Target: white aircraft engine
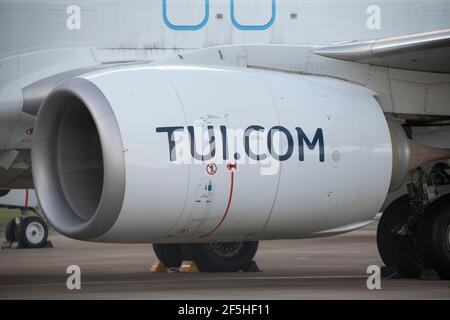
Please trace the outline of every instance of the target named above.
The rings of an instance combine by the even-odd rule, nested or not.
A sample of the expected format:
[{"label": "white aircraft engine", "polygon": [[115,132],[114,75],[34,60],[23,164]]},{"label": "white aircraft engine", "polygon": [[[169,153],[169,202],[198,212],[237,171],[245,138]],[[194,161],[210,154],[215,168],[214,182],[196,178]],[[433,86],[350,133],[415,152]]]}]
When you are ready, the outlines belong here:
[{"label": "white aircraft engine", "polygon": [[67,80],[52,91],[41,107],[35,125],[32,152],[33,177],[39,201],[49,221],[62,234],[77,239],[106,242],[159,242],[163,243],[254,240],[278,238],[299,238],[325,234],[370,220],[381,208],[393,180],[393,156],[390,130],[384,114],[371,91],[351,83],[335,79],[262,70],[237,68],[222,69],[190,66],[128,66],[95,72]]}]

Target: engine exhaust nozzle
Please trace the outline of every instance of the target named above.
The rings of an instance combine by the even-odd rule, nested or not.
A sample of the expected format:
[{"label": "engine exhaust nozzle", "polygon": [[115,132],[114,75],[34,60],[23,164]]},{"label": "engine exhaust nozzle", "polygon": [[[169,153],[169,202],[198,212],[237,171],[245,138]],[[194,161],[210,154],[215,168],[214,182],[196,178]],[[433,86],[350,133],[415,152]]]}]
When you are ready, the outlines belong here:
[{"label": "engine exhaust nozzle", "polygon": [[441,160],[450,159],[450,149],[445,149],[426,146],[418,143],[408,138],[401,125],[394,123],[389,123],[393,152],[393,169],[390,187],[389,191],[394,191],[400,188],[407,178],[410,171],[419,167],[429,162]]}]

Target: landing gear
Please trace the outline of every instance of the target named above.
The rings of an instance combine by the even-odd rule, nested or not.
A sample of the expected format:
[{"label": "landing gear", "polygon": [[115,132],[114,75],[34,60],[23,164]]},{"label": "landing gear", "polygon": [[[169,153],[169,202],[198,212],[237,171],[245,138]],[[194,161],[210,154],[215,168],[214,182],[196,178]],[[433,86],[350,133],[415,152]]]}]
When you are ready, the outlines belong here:
[{"label": "landing gear", "polygon": [[247,269],[250,265],[256,253],[258,246],[258,242],[222,242],[218,243],[204,243],[187,245],[185,248],[187,255],[198,264],[200,270],[207,272],[235,272]]},{"label": "landing gear", "polygon": [[191,260],[195,261],[201,271],[208,272],[236,272],[242,270],[247,270],[251,265],[258,247],[258,241],[250,242],[225,242],[209,243],[187,244],[154,244],[153,246],[158,259],[162,261],[169,268],[180,267],[182,260]]},{"label": "landing gear", "polygon": [[42,218],[33,216],[27,216],[29,217],[22,218],[16,228],[15,233],[15,237],[21,247],[26,248],[41,248],[46,246],[48,237],[48,228],[46,224]]},{"label": "landing gear", "polygon": [[377,231],[377,244],[379,253],[386,266],[395,268],[402,277],[407,278],[418,278],[424,268],[418,253],[415,228],[413,227],[415,217],[411,208],[409,197],[405,195],[397,199],[387,207],[380,219]]},{"label": "landing gear", "polygon": [[29,216],[27,209],[22,209],[21,207],[22,215],[9,221],[5,229],[5,242],[2,248],[12,248],[13,243],[17,242],[17,248],[36,248],[51,247],[51,244],[48,240],[48,228],[46,222],[38,216]]},{"label": "landing gear", "polygon": [[421,168],[417,169],[417,179],[408,185],[408,195],[399,198],[389,205],[380,219],[377,234],[377,244],[380,255],[386,266],[395,269],[402,278],[418,278],[434,270],[442,279],[450,279],[450,194],[438,198],[438,185],[449,184],[450,178],[444,171],[442,164],[437,164],[429,174],[425,174]]},{"label": "landing gear", "polygon": [[7,242],[11,243],[15,241],[16,241],[15,233],[16,231],[17,226],[16,223],[16,219],[14,218],[10,220],[6,226],[5,231],[5,238]]},{"label": "landing gear", "polygon": [[420,252],[425,264],[433,268],[442,279],[450,280],[450,195],[446,195],[438,199],[425,209],[425,213],[420,217],[418,231],[418,240]]},{"label": "landing gear", "polygon": [[166,267],[170,269],[179,267],[184,259],[184,255],[183,248],[181,244],[153,244],[153,248],[156,255],[158,259],[164,263]]}]

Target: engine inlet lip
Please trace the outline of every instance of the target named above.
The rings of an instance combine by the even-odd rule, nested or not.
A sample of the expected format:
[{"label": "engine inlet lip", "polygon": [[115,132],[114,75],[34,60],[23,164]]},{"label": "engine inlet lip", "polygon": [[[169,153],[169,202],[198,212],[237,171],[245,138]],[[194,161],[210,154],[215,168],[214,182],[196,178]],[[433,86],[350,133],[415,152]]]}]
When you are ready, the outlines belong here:
[{"label": "engine inlet lip", "polygon": [[[121,211],[125,194],[125,162],[122,139],[119,126],[112,108],[109,102],[100,89],[90,81],[82,78],[73,78],[65,81],[54,89],[47,97],[40,108],[35,125],[31,152],[33,168],[32,172],[37,196],[46,217],[56,230],[69,237],[82,240],[88,240],[97,238],[109,231],[116,221]],[[83,220],[78,217],[66,200],[58,173],[54,169],[56,165],[56,146],[57,128],[67,106],[74,98],[79,99],[88,110],[96,126],[100,141],[103,159],[103,185],[101,195],[97,209],[88,221]]]}]

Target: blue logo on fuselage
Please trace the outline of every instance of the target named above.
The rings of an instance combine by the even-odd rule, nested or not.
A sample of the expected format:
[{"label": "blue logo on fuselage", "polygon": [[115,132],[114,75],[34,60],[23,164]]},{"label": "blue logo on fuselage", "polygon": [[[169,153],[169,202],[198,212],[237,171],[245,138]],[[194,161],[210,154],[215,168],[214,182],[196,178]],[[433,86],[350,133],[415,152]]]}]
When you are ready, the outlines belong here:
[{"label": "blue logo on fuselage", "polygon": [[[166,26],[171,29],[177,31],[195,31],[203,29],[207,24],[209,20],[210,14],[210,0],[204,0],[204,15],[202,20],[200,23],[191,25],[178,25],[171,22],[168,16],[168,0],[162,0],[162,12],[163,20]],[[271,0],[271,16],[269,20],[264,24],[258,25],[246,25],[242,24],[237,20],[236,15],[236,6],[235,4],[236,0],[230,0],[230,15],[231,21],[234,27],[239,30],[246,31],[261,31],[269,29],[274,23],[276,19],[277,9],[276,0]]]}]

